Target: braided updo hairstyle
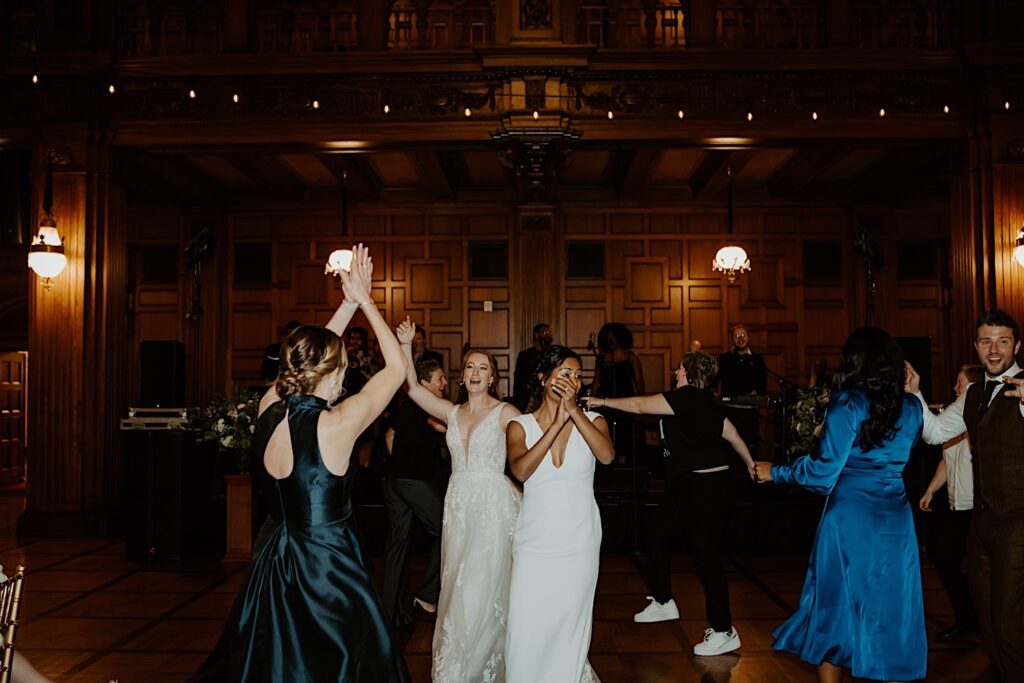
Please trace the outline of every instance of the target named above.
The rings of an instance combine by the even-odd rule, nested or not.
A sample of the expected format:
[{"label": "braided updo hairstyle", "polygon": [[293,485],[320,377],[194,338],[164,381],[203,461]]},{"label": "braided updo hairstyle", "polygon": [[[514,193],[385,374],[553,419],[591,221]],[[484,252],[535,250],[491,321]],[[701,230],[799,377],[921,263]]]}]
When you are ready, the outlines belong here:
[{"label": "braided updo hairstyle", "polygon": [[712,356],[701,351],[687,352],[683,357],[681,363],[686,372],[687,383],[693,387],[701,389],[709,387],[717,376],[719,370],[717,360]]},{"label": "braided updo hairstyle", "polygon": [[323,379],[340,368],[344,370],[348,364],[347,353],[340,337],[332,331],[324,327],[311,325],[302,325],[291,332],[282,344],[279,373],[275,386],[278,395],[283,399],[293,396],[312,393]]}]

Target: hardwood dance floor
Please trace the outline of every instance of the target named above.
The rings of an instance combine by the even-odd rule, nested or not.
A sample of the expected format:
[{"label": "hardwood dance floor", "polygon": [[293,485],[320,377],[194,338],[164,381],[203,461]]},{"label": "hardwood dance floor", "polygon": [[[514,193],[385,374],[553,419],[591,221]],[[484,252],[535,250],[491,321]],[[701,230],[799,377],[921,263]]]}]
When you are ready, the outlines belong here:
[{"label": "hardwood dance floor", "polygon": [[[58,681],[95,682],[183,681],[198,667],[214,643],[244,575],[245,566],[206,562],[147,567],[124,559],[124,541],[107,539],[15,541],[14,526],[23,498],[0,497],[0,561],[7,568],[23,562],[27,568],[22,620],[16,646],[43,672]],[[674,623],[635,625],[630,616],[644,605],[645,585],[633,557],[616,555],[602,558],[590,660],[604,683],[692,682],[697,683],[779,683],[815,681],[814,670],[793,657],[771,651],[771,632],[796,605],[807,556],[758,554],[729,558],[733,615],[744,645],[737,654],[696,659],[689,648],[704,633],[703,600],[697,577],[685,557],[676,557],[673,582],[683,619]],[[930,648],[928,681],[939,683],[995,683],[988,658],[977,642]],[[433,621],[424,616],[403,634],[409,667],[415,681],[429,681],[429,653]],[[926,565],[924,580],[929,637],[950,623],[950,607],[931,565]]]}]

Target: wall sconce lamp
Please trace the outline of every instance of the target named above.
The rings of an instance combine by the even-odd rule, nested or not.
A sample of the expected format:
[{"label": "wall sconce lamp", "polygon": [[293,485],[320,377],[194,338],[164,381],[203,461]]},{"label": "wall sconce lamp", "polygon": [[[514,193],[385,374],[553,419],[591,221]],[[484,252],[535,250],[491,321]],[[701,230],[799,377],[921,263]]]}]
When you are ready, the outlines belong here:
[{"label": "wall sconce lamp", "polygon": [[751,267],[747,253],[740,245],[730,244],[733,231],[733,197],[731,168],[726,168],[729,179],[727,187],[728,223],[728,233],[730,237],[725,246],[719,249],[712,263],[712,269],[722,273],[726,276],[730,284],[734,283],[740,274],[750,271]]},{"label": "wall sconce lamp", "polygon": [[1013,258],[1020,266],[1024,267],[1024,224],[1018,232],[1015,242],[1016,246],[1013,252]]},{"label": "wall sconce lamp", "polygon": [[28,267],[43,279],[43,288],[49,291],[52,287],[52,279],[61,273],[67,265],[67,258],[64,252],[64,246],[57,230],[57,224],[52,212],[53,193],[52,182],[52,168],[55,154],[51,151],[48,155],[43,207],[44,214],[40,220],[38,232],[33,238],[28,252]]}]

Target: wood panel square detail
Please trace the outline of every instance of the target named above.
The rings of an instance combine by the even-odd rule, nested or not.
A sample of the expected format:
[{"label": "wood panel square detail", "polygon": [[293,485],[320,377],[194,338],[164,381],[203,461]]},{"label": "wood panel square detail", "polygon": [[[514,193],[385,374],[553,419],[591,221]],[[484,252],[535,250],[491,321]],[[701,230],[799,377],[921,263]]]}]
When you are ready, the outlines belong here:
[{"label": "wood panel square detail", "polygon": [[749,306],[783,307],[784,303],[784,275],[781,257],[753,257],[751,261],[751,271],[743,275],[741,281],[741,288],[743,295],[743,306]]},{"label": "wood panel square detail", "polygon": [[407,261],[409,273],[409,280],[408,303],[412,305],[435,305],[444,307],[448,306],[448,282],[447,263],[442,261],[412,260]]},{"label": "wood panel square detail", "polygon": [[565,315],[566,326],[564,336],[565,342],[570,348],[579,349],[585,348],[592,335],[596,338],[597,333],[601,327],[608,319],[604,308],[599,309],[567,309]]},{"label": "wood panel square detail", "polygon": [[293,281],[295,285],[295,304],[305,306],[327,303],[327,278],[324,274],[324,263],[313,263],[295,264]]},{"label": "wood panel square detail", "polygon": [[646,304],[662,306],[668,306],[668,292],[667,281],[668,259],[664,258],[645,258],[641,259],[627,259],[627,293],[628,301],[632,304]]},{"label": "wood panel square detail", "polygon": [[507,348],[509,344],[509,319],[508,310],[496,310],[489,312],[478,310],[471,310],[469,314],[469,327],[470,333],[469,337],[471,346],[491,349],[496,348]]},{"label": "wood panel square detail", "polygon": [[712,263],[719,248],[724,245],[720,240],[713,241],[692,241],[688,243],[687,255],[688,275],[689,279],[702,279],[715,280],[720,279],[722,275],[712,270]]}]

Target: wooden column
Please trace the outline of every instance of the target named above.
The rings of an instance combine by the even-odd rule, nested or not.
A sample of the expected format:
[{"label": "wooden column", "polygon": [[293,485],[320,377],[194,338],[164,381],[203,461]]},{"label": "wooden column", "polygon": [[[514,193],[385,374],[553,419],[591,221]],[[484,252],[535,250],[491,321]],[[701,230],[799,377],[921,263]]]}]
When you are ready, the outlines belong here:
[{"label": "wooden column", "polygon": [[[30,450],[27,455],[27,509],[18,522],[19,533],[34,535],[108,535],[116,532],[122,489],[122,451],[118,420],[126,414],[125,393],[127,362],[125,203],[123,192],[109,180],[109,146],[99,136],[90,134],[87,140],[53,145],[68,161],[55,169],[53,183],[53,209],[69,263],[47,291],[41,279],[32,274],[29,298],[29,381],[28,414]],[[45,158],[50,145],[42,145],[36,153],[35,196],[36,216],[41,209],[45,175]]]},{"label": "wooden column", "polygon": [[998,306],[1010,313],[1020,324],[1024,324],[1024,268],[1012,259],[1016,234],[1024,224],[1024,159],[1010,156],[1012,122],[1008,117],[1004,120],[971,126],[968,130],[969,142],[967,153],[955,163],[951,191],[951,269],[953,305],[952,326],[954,352],[966,358],[974,358],[973,342],[977,318],[987,309]]},{"label": "wooden column", "polygon": [[693,0],[690,4],[688,20],[689,30],[687,37],[687,46],[697,48],[710,48],[715,46],[717,26],[717,3],[712,0]]},{"label": "wooden column", "polygon": [[512,287],[516,301],[510,355],[513,360],[518,351],[533,344],[532,331],[534,325],[544,322],[552,326],[555,343],[566,344],[567,331],[564,327],[564,304],[560,295],[564,273],[564,241],[557,236],[556,218],[553,208],[521,207],[514,230],[516,250],[514,277]]}]

